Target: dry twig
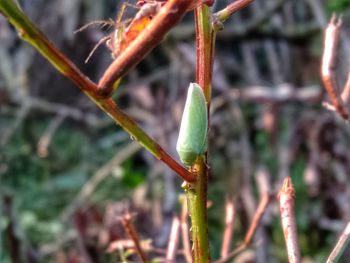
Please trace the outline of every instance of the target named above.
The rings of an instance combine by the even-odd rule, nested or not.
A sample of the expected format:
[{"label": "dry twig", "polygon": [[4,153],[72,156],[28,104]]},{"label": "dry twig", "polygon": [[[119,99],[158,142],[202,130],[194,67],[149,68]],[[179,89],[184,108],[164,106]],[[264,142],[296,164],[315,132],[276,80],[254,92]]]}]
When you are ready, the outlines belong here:
[{"label": "dry twig", "polygon": [[280,204],[280,209],[282,225],[285,240],[287,249],[288,257],[290,263],[297,263],[301,262],[300,257],[300,253],[297,238],[297,231],[295,218],[294,211],[294,205],[295,191],[291,179],[288,175],[284,180],[282,187],[279,193],[278,197]]},{"label": "dry twig", "polygon": [[172,224],[169,239],[166,256],[166,262],[170,263],[175,262],[176,258],[177,250],[179,241],[180,219],[176,216],[174,216]]},{"label": "dry twig", "polygon": [[232,199],[228,199],[226,200],[225,211],[225,226],[221,250],[221,258],[225,258],[228,254],[231,246],[233,235],[234,224],[235,216],[235,210],[234,203]]},{"label": "dry twig", "polygon": [[253,219],[247,232],[244,239],[244,242],[234,250],[226,255],[226,257],[219,260],[215,261],[215,263],[223,263],[227,262],[232,258],[236,256],[246,250],[251,244],[252,240],[257,228],[258,227],[265,212],[271,200],[271,196],[269,193],[265,193],[262,197],[260,201],[259,205],[253,217]]},{"label": "dry twig", "polygon": [[339,113],[341,117],[348,121],[350,117],[349,112],[340,95],[339,94],[339,85],[337,80],[335,71],[336,67],[336,60],[340,37],[340,28],[342,22],[340,18],[337,19],[334,15],[330,21],[325,31],[324,46],[324,50],[323,54],[322,63],[321,73],[323,82],[326,90],[330,98],[331,102],[332,106],[328,105],[326,103],[328,109],[332,109],[333,105],[333,110]]},{"label": "dry twig", "polygon": [[140,33],[136,39],[131,43],[105,71],[98,84],[98,95],[105,98],[109,97],[113,91],[113,84],[122,77],[133,67],[138,63],[156,46],[161,42],[166,33],[180,21],[188,9],[197,1],[191,0],[171,0],[164,5],[161,10],[152,20],[148,27]]},{"label": "dry twig", "polygon": [[259,205],[254,215],[253,219],[249,228],[245,236],[244,240],[244,244],[248,247],[251,243],[255,232],[261,221],[263,215],[266,210],[267,207],[270,202],[271,198],[271,196],[269,193],[265,193],[262,197],[260,201]]},{"label": "dry twig", "polygon": [[47,157],[49,152],[48,151],[49,145],[50,145],[54,135],[59,127],[62,123],[66,117],[66,115],[57,115],[50,123],[46,130],[39,140],[38,144],[37,145],[37,151],[38,155],[42,158],[46,158]]},{"label": "dry twig", "polygon": [[350,222],[348,222],[348,223],[340,237],[336,245],[332,251],[326,262],[329,263],[334,263],[338,262],[345,249],[346,249],[350,241]]},{"label": "dry twig", "polygon": [[192,263],[191,248],[189,235],[189,231],[188,220],[187,221],[188,216],[188,212],[187,201],[185,197],[184,197],[182,198],[181,199],[181,203],[182,207],[181,212],[181,231],[183,250],[184,256],[187,263]]},{"label": "dry twig", "polygon": [[121,218],[121,221],[124,227],[124,228],[129,236],[133,241],[138,255],[140,257],[141,261],[145,263],[149,262],[146,255],[141,246],[141,245],[137,232],[134,227],[131,221],[131,216],[129,213],[127,214]]}]

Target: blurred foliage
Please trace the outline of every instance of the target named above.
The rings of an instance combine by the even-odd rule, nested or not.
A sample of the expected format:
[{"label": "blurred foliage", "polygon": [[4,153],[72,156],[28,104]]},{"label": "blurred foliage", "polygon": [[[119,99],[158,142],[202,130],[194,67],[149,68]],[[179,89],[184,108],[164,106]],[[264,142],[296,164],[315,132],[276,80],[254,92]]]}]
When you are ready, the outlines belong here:
[{"label": "blurred foliage", "polygon": [[327,10],[330,12],[341,12],[345,9],[350,6],[350,0],[327,0],[326,2]]}]

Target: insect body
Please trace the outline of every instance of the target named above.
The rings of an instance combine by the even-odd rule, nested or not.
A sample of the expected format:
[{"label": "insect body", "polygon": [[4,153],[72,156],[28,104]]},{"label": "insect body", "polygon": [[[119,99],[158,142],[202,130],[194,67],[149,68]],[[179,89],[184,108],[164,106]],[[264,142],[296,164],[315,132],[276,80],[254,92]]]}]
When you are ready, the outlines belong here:
[{"label": "insect body", "polygon": [[187,166],[192,166],[198,157],[203,154],[206,150],[207,132],[208,120],[206,103],[203,91],[199,85],[195,83],[191,83],[188,92],[184,110],[182,117],[178,139],[176,149],[180,157],[182,163]]},{"label": "insect body", "polygon": [[94,21],[84,26],[75,32],[79,32],[85,29],[89,26],[97,24],[101,25],[102,27],[107,26],[114,26],[114,31],[107,36],[100,39],[91,52],[85,61],[87,63],[90,58],[96,50],[101,44],[106,43],[107,47],[111,50],[113,58],[117,58],[120,53],[124,51],[127,47],[148,25],[152,19],[159,11],[165,2],[161,2],[153,0],[139,0],[137,3],[137,7],[140,8],[139,10],[133,18],[122,21],[123,15],[127,6],[124,2],[122,6],[115,21],[112,20],[108,21]]},{"label": "insect body", "polygon": [[107,46],[112,52],[113,59],[115,58],[123,51],[124,51],[129,44],[146,28],[152,19],[159,11],[165,2],[151,1],[139,1],[137,6],[141,6],[140,10],[136,14],[128,26],[122,31],[118,28],[111,34],[110,39],[106,42]]}]

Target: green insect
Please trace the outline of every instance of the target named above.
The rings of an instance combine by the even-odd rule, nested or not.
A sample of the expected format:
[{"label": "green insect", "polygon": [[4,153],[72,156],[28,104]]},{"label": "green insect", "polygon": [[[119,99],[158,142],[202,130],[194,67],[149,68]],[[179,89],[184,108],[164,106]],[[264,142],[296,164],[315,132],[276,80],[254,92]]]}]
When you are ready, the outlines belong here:
[{"label": "green insect", "polygon": [[179,136],[177,142],[176,149],[180,157],[181,162],[185,165],[189,167],[193,165],[197,158],[205,152],[207,147],[207,132],[208,120],[206,103],[204,94],[201,87],[195,83],[191,83],[189,87],[186,101],[180,127]]}]

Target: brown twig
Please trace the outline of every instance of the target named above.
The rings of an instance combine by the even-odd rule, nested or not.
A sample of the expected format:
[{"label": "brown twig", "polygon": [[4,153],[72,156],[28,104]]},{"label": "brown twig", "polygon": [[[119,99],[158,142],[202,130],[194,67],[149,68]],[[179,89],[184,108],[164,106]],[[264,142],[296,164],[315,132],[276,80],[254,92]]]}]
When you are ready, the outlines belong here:
[{"label": "brown twig", "polygon": [[336,245],[332,251],[326,262],[329,263],[334,263],[338,262],[340,258],[350,241],[350,222],[348,222]]},{"label": "brown twig", "polygon": [[297,263],[301,262],[300,258],[300,254],[297,237],[297,231],[295,218],[294,211],[294,205],[295,191],[291,179],[288,175],[284,180],[280,191],[278,197],[280,204],[280,209],[282,225],[288,255],[289,263]]},{"label": "brown twig", "polygon": [[38,144],[37,145],[37,151],[38,155],[42,158],[46,158],[47,157],[49,152],[48,151],[49,146],[51,143],[53,137],[59,127],[65,119],[66,117],[66,115],[57,115],[51,122],[44,133],[39,140]]},{"label": "brown twig", "polygon": [[255,0],[236,0],[227,6],[223,9],[214,14],[214,16],[222,22],[226,21],[231,15],[240,10],[244,8],[253,2]]},{"label": "brown twig", "polygon": [[168,245],[166,255],[166,261],[167,263],[171,263],[176,262],[176,257],[179,240],[180,226],[180,220],[176,215],[173,219],[170,233]]},{"label": "brown twig", "polygon": [[225,226],[222,243],[221,252],[221,258],[225,258],[228,254],[231,246],[233,236],[233,232],[235,219],[235,210],[234,203],[232,199],[228,199],[226,200],[225,211]]},{"label": "brown twig", "polygon": [[271,200],[271,196],[269,193],[265,193],[262,197],[259,204],[257,209],[253,217],[252,221],[248,230],[245,236],[244,240],[244,244],[247,246],[249,246],[251,244],[254,234],[260,223],[263,215],[266,210],[267,207]]},{"label": "brown twig", "polygon": [[334,15],[330,21],[325,31],[324,44],[324,49],[322,61],[321,75],[326,90],[330,98],[331,102],[334,107],[335,111],[338,112],[341,117],[348,121],[350,117],[349,113],[342,99],[339,95],[339,85],[337,80],[335,71],[336,67],[336,61],[338,48],[340,37],[340,28],[342,22],[340,18],[337,19]]},{"label": "brown twig", "polygon": [[181,231],[183,250],[184,256],[187,263],[192,263],[191,248],[189,235],[188,216],[188,211],[187,202],[184,196],[182,199],[181,197],[181,218],[180,216],[181,222]]},{"label": "brown twig", "polygon": [[142,262],[147,263],[148,261],[147,257],[141,246],[139,238],[137,232],[134,227],[131,221],[131,216],[128,212],[126,215],[121,218],[121,221],[124,227],[124,228],[129,236],[133,241],[138,255],[140,258]]},{"label": "brown twig", "polygon": [[161,42],[166,33],[180,21],[189,8],[196,0],[169,0],[161,9],[159,13],[153,18],[148,27],[141,32],[136,39],[131,42],[130,44],[107,69],[98,84],[98,93],[100,97],[106,98],[110,96],[113,91],[113,86],[116,81],[122,77],[132,68],[137,64],[156,46]]},{"label": "brown twig", "polygon": [[227,255],[226,257],[216,261],[213,262],[215,263],[225,263],[227,262],[234,257],[241,253],[247,249],[247,246],[243,243],[234,250]]},{"label": "brown twig", "polygon": [[226,257],[222,258],[221,259],[214,262],[215,263],[224,263],[228,261],[245,250],[250,246],[255,232],[260,223],[266,209],[272,198],[272,197],[269,193],[265,193],[262,197],[257,209],[253,217],[253,219],[247,232],[244,239],[244,242],[231,252],[226,255]]}]

